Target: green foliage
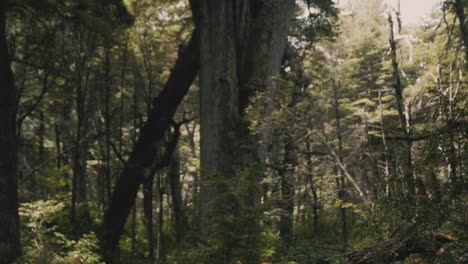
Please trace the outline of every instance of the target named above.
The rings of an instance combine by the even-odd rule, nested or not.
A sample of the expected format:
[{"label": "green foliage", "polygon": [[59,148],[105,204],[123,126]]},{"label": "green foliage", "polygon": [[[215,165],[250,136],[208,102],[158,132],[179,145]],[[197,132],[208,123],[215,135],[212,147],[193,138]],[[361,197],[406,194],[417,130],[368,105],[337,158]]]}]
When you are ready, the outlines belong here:
[{"label": "green foliage", "polygon": [[202,184],[209,184],[212,189],[213,199],[210,205],[212,212],[210,216],[212,218],[211,235],[207,238],[203,238],[196,232],[192,231],[185,240],[182,246],[178,247],[177,251],[169,257],[169,260],[177,260],[177,263],[191,263],[195,260],[201,263],[218,263],[224,260],[229,253],[233,259],[240,260],[244,263],[256,263],[263,257],[271,255],[271,245],[261,241],[270,241],[267,234],[261,232],[259,224],[262,218],[263,206],[252,207],[251,202],[258,197],[259,189],[255,180],[258,176],[260,171],[260,166],[255,165],[249,168],[241,170],[236,177],[228,178],[214,176],[208,181],[206,181]]},{"label": "green foliage", "polygon": [[76,262],[94,264],[104,263],[98,253],[98,243],[96,235],[92,232],[87,233],[76,239],[70,239],[68,235],[58,230],[65,230],[70,231],[69,225],[63,226],[64,224],[61,219],[66,215],[65,210],[67,208],[65,203],[60,200],[51,199],[47,200],[41,200],[34,202],[21,204],[20,208],[22,241],[24,241],[23,247],[24,255],[17,263],[63,263],[63,264]]},{"label": "green foliage", "polygon": [[288,252],[286,256],[280,257],[280,259],[285,259],[285,261],[273,262],[276,263],[281,263],[288,264],[292,263],[317,264],[323,264],[327,263],[332,264],[337,264],[342,263],[342,252],[339,248],[335,248],[332,246],[323,245],[323,241],[317,240],[309,239],[307,240],[297,240],[291,247]]},{"label": "green foliage", "polygon": [[306,5],[305,8],[301,8],[299,12],[302,19],[298,19],[293,21],[292,31],[289,33],[293,36],[301,40],[305,40],[313,42],[322,39],[330,39],[334,37],[338,31],[337,18],[338,10],[334,2],[330,0],[304,0]]}]

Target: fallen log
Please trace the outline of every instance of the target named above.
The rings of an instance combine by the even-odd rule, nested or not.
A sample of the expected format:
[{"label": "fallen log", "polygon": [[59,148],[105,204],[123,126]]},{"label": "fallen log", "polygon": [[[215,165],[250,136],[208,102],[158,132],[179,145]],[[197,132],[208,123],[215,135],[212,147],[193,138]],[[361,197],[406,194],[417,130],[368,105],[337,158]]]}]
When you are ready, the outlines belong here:
[{"label": "fallen log", "polygon": [[403,261],[414,254],[435,254],[444,244],[454,241],[451,237],[445,234],[439,233],[435,233],[430,235],[419,235],[413,238],[402,238],[402,236],[394,236],[389,239],[376,244],[348,254],[345,257],[348,264],[370,264],[393,263],[399,261]]}]

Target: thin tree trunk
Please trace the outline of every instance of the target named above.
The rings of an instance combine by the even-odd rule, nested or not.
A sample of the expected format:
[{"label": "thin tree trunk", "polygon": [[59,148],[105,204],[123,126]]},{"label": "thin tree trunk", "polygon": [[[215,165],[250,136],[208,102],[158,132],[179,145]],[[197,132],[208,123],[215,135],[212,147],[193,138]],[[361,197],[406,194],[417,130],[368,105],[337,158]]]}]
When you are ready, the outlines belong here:
[{"label": "thin tree trunk", "polygon": [[110,51],[108,48],[105,55],[104,70],[104,106],[105,138],[105,147],[104,168],[105,174],[104,172],[104,177],[105,187],[106,185],[108,190],[107,196],[107,200],[106,205],[110,200],[111,194],[110,192],[112,184],[111,175],[111,156],[110,152],[111,144],[111,120],[110,107],[111,101],[110,103],[111,95],[111,78],[110,74],[111,68],[110,55]]},{"label": "thin tree trunk", "polygon": [[[313,225],[314,235],[318,236],[319,228],[319,212],[320,206],[317,191],[317,189],[314,182],[313,167],[314,166],[311,154],[307,154],[306,157],[307,170],[307,174],[306,178],[307,178],[306,186],[310,186],[310,189],[312,193],[312,207],[313,221]],[[312,149],[309,141],[307,141],[306,144],[306,148],[309,153],[313,150]]]},{"label": "thin tree trunk", "polygon": [[61,168],[62,164],[62,154],[61,139],[61,135],[59,125],[59,117],[58,113],[55,117],[54,124],[55,143],[56,153],[56,168],[59,169]]},{"label": "thin tree trunk", "polygon": [[[62,104],[60,106],[59,114],[57,120],[56,120],[62,144],[61,162],[62,166],[66,166],[71,168],[72,155],[73,149],[66,151],[64,150],[64,146],[70,147],[74,147],[74,142],[72,134],[68,127],[72,125],[71,119],[72,105],[72,99],[73,95],[72,91],[72,87],[68,86],[64,90],[64,92],[69,98]],[[62,177],[67,181],[69,189],[73,195],[73,188],[72,184],[73,178],[70,174],[69,170],[64,170]]]},{"label": "thin tree trunk", "polygon": [[[39,112],[39,126],[37,131],[38,139],[38,161],[44,160],[45,158],[45,148],[44,144],[45,138],[45,118],[44,113],[41,109]],[[30,176],[31,189],[37,191],[35,192],[40,193],[40,190],[37,190],[35,173],[31,173]]]},{"label": "thin tree trunk", "polygon": [[[333,93],[333,102],[335,113],[336,129],[338,140],[338,158],[340,163],[343,163],[342,156],[343,158],[343,145],[341,121],[340,111],[340,107],[337,88],[338,90],[338,85],[334,79],[333,79],[332,89]],[[343,249],[345,252],[348,245],[348,229],[347,212],[346,208],[342,205],[340,208],[340,213],[342,225],[342,235]],[[336,180],[338,192],[338,197],[343,204],[346,202],[346,179],[344,174],[342,170],[338,170],[339,172],[339,176]]]},{"label": "thin tree trunk", "polygon": [[[394,36],[393,25],[393,19],[389,13],[388,19],[390,30],[389,41],[391,49],[392,70],[394,85],[395,96],[398,115],[400,120],[400,124],[405,137],[409,138],[410,131],[409,129],[409,125],[407,121],[407,115],[405,115],[405,105],[403,95],[403,88],[401,82],[399,71],[396,49],[396,44]],[[416,189],[414,176],[413,172],[412,157],[412,141],[405,141],[403,148],[404,148],[403,155],[403,171],[406,183],[407,193],[411,202],[414,203],[415,199]]]},{"label": "thin tree trunk", "polygon": [[[320,217],[319,213],[320,207],[320,203],[319,198],[317,194],[317,190],[316,187],[313,187],[313,193],[312,191],[313,197],[313,214],[314,232],[315,236],[318,236],[319,234],[319,217]],[[314,184],[313,180],[311,184],[314,185]]]},{"label": "thin tree trunk", "polygon": [[[199,173],[196,171],[189,173],[193,176],[192,193],[193,215],[192,220],[193,218],[191,225],[194,226],[199,226],[199,213],[198,209],[200,208],[199,203],[199,186],[200,188],[199,179]],[[195,140],[195,134],[197,127],[196,123],[194,121],[193,125],[193,129],[190,128],[191,124],[186,122],[185,126],[187,133],[188,140],[190,148],[190,153],[193,158],[197,158],[197,154]]]},{"label": "thin tree trunk", "polygon": [[[76,96],[75,100],[76,108],[76,129],[73,141],[74,146],[72,167],[73,171],[72,182],[72,194],[71,217],[72,223],[76,220],[78,208],[80,212],[79,218],[83,217],[88,218],[87,193],[87,155],[88,151],[87,142],[83,142],[82,139],[86,137],[88,132],[89,100],[92,100],[88,96],[88,89],[91,71],[90,67],[87,64],[93,48],[93,39],[87,40],[91,42],[84,49],[82,47],[84,40],[80,38],[80,52],[77,54],[78,58],[75,83],[75,89]],[[85,56],[81,55],[81,51],[85,53]]]},{"label": "thin tree trunk", "polygon": [[382,103],[381,91],[378,92],[379,109],[379,113],[380,131],[382,139],[382,143],[384,150],[384,176],[385,186],[384,191],[388,198],[389,197],[391,196],[391,191],[393,191],[393,186],[391,184],[392,179],[391,178],[390,170],[389,151],[388,146],[386,140],[386,136],[384,122],[383,106]]},{"label": "thin tree trunk", "polygon": [[131,255],[133,259],[135,257],[136,249],[136,240],[137,242],[136,235],[137,217],[137,203],[136,200],[132,209],[132,213],[131,230]]},{"label": "thin tree trunk", "polygon": [[[147,231],[148,247],[149,257],[152,262],[155,256],[154,252],[155,246],[154,240],[153,225],[153,189],[154,177],[150,177],[150,179],[143,184],[143,211],[145,219],[146,233]],[[159,175],[156,176],[159,177]]]},{"label": "thin tree trunk", "polygon": [[282,211],[281,213],[279,227],[280,235],[286,246],[289,247],[293,239],[293,222],[295,190],[294,180],[295,174],[295,169],[297,165],[297,158],[295,154],[296,149],[292,142],[292,138],[288,137],[285,144],[284,149],[284,156],[283,165],[284,167],[281,174],[281,207]]},{"label": "thin tree trunk", "polygon": [[160,173],[157,178],[156,187],[157,185],[158,191],[158,223],[157,242],[156,255],[157,263],[160,264],[165,262],[165,256],[164,235],[163,231],[164,229],[164,206],[163,208],[164,200],[164,196],[165,184],[162,178],[162,174]]},{"label": "thin tree trunk", "polygon": [[78,207],[87,203],[86,178],[86,154],[87,150],[82,141],[82,138],[84,138],[84,122],[86,122],[84,115],[84,105],[83,90],[80,84],[78,88],[77,103],[77,116],[76,133],[74,139],[73,164],[72,193],[72,197],[71,218],[72,222],[75,221],[77,213]]},{"label": "thin tree trunk", "polygon": [[[284,155],[281,183],[281,203],[283,211],[280,218],[280,235],[287,247],[292,243],[290,243],[293,239],[294,211],[295,191],[296,169],[298,165],[298,158],[296,154],[297,148],[294,141],[294,134],[290,132],[285,136]],[[304,83],[303,72],[303,66],[301,62],[301,59],[297,53],[290,47],[286,51],[284,56],[288,58],[292,70],[291,72],[295,74],[296,82],[291,92],[291,100],[287,107],[293,112],[295,107],[300,101],[301,92]]]},{"label": "thin tree trunk", "polygon": [[378,164],[377,155],[375,154],[374,147],[371,141],[371,137],[369,133],[369,123],[367,117],[367,111],[364,107],[364,125],[366,137],[366,144],[369,150],[369,153],[364,153],[362,156],[362,162],[365,163],[366,159],[370,159],[370,165],[371,169],[370,170],[372,174],[374,180],[372,183],[368,176],[367,171],[363,172],[365,182],[367,186],[368,192],[370,191],[373,195],[372,200],[378,200],[379,196],[379,192],[382,188],[381,187],[383,184],[382,177],[381,179]]},{"label": "thin tree trunk", "polygon": [[126,41],[123,53],[123,58],[121,75],[120,92],[120,109],[119,130],[119,140],[120,138],[119,145],[119,152],[122,153],[123,141],[123,135],[124,115],[124,101],[125,95],[124,97],[125,91],[125,82],[127,63],[128,45],[128,41]]},{"label": "thin tree trunk", "polygon": [[17,102],[17,92],[15,88],[13,73],[11,69],[11,58],[8,49],[6,34],[6,1],[1,1],[0,4],[0,120],[2,124],[0,126],[0,221],[0,245],[2,248],[2,255],[0,259],[6,263],[12,263],[21,253],[18,206],[18,195],[17,190],[18,186],[17,171],[17,157],[16,116],[18,107]]},{"label": "thin tree trunk", "polygon": [[182,185],[180,177],[180,154],[177,146],[175,150],[171,161],[168,170],[168,177],[171,193],[172,201],[172,205],[174,220],[174,228],[176,235],[176,243],[180,243],[184,235],[185,227],[185,217],[182,201]]},{"label": "thin tree trunk", "polygon": [[39,111],[39,123],[38,134],[39,140],[38,153],[40,160],[43,160],[44,158],[45,150],[44,146],[45,134],[45,118],[44,113],[43,111]]}]

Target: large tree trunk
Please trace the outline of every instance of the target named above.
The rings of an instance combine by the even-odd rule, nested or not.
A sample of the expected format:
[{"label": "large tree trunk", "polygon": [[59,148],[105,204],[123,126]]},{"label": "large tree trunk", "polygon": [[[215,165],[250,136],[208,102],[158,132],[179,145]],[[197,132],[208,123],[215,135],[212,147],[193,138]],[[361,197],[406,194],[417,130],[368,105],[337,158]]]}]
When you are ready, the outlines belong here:
[{"label": "large tree trunk", "polygon": [[462,0],[455,0],[455,12],[458,18],[459,22],[460,33],[465,50],[465,55],[466,63],[468,66],[468,31],[467,24],[468,22],[466,18],[465,8],[464,1]]},{"label": "large tree trunk", "polygon": [[201,0],[200,5],[200,52],[201,57],[200,64],[200,167],[201,175],[200,196],[200,229],[203,236],[223,241],[222,247],[217,250],[221,250],[224,260],[218,259],[219,263],[231,263],[235,241],[227,237],[223,237],[224,232],[215,227],[222,227],[227,230],[230,225],[229,219],[235,218],[238,214],[235,200],[225,193],[230,188],[226,186],[226,180],[234,177],[239,167],[237,156],[241,155],[235,144],[239,144],[238,134],[240,119],[238,108],[238,98],[239,92],[237,74],[237,63],[238,55],[236,47],[237,30],[236,23],[239,13],[243,12],[246,1],[237,1]]},{"label": "large tree trunk", "polygon": [[159,96],[153,100],[153,107],[147,120],[124,168],[116,184],[109,209],[106,211],[102,228],[103,234],[102,240],[103,248],[107,262],[119,261],[113,258],[116,249],[127,218],[134,203],[136,195],[140,185],[150,176],[155,161],[158,155],[158,144],[164,140],[164,136],[178,107],[188,90],[198,72],[199,66],[199,45],[197,29],[195,31],[187,47],[182,53],[178,59],[167,82]]},{"label": "large tree trunk", "polygon": [[258,91],[266,91],[274,87],[274,78],[279,72],[287,42],[290,22],[293,16],[295,8],[295,1],[291,0],[279,0],[275,1],[265,0],[250,2],[253,7],[251,12],[253,17],[251,21],[248,44],[244,52],[245,58],[239,66],[240,77],[240,110],[244,110],[253,94]]},{"label": "large tree trunk", "polygon": [[237,142],[235,135],[235,125],[239,120],[237,105],[238,97],[237,67],[236,60],[236,37],[234,33],[236,29],[236,13],[233,9],[232,1],[203,0],[200,6],[201,15],[200,26],[201,54],[200,77],[200,161],[202,180],[200,195],[201,211],[201,231],[203,235],[209,235],[211,231],[212,219],[212,209],[219,199],[220,194],[214,189],[213,182],[234,176],[235,170],[234,158],[237,154],[233,142]]},{"label": "large tree trunk", "polygon": [[14,83],[13,73],[11,69],[11,59],[8,50],[6,35],[6,1],[1,1],[0,4],[0,124],[0,222],[0,263],[12,263],[21,253],[19,227],[17,183],[17,146],[16,131],[17,93]]},{"label": "large tree trunk", "polygon": [[[281,0],[275,1],[263,0],[261,1],[250,1],[252,9],[250,13],[252,16],[248,43],[245,47],[246,50],[242,52],[245,57],[239,66],[240,72],[239,111],[243,116],[252,96],[257,92],[265,92],[270,95],[269,101],[262,114],[264,119],[269,119],[272,111],[276,92],[275,76],[279,73],[284,53],[286,49],[289,26],[295,10],[295,0]],[[257,138],[253,138],[249,133],[247,120],[244,120],[243,138],[240,142],[250,142],[250,148],[245,151],[246,157],[250,157],[250,163],[265,163],[267,158],[266,154],[270,139],[270,135],[267,130]],[[250,193],[250,206],[255,208],[260,199],[260,193]],[[293,188],[294,167],[286,172],[288,181],[289,188]],[[294,192],[292,189],[288,191],[289,198],[287,198],[290,208],[294,208]],[[252,223],[249,232],[254,236],[259,232],[258,223]],[[292,163],[296,162],[296,158],[294,153],[290,152],[287,156]],[[256,177],[257,185],[262,181],[263,174],[261,170]],[[292,221],[288,220],[290,229],[292,234]],[[295,97],[292,104],[296,103],[297,98]],[[292,220],[292,212],[288,219]],[[291,146],[291,150],[293,150],[295,146]],[[295,164],[290,164],[292,168]],[[262,189],[259,185],[257,189]]]},{"label": "large tree trunk", "polygon": [[[201,231],[204,236],[217,232],[213,228],[214,207],[221,211],[215,214],[237,214],[226,200],[221,201],[223,192],[219,188],[219,182],[235,176],[237,171],[249,169],[249,173],[260,174],[252,178],[257,182],[262,174],[251,170],[259,160],[255,140],[248,134],[248,122],[243,119],[244,111],[255,91],[263,91],[273,86],[273,77],[279,70],[287,39],[288,28],[295,6],[295,1],[291,0],[270,1],[232,0],[228,1],[204,0],[200,4],[201,59],[200,80],[200,132],[201,142],[200,149],[201,155],[200,160],[202,183],[200,191]],[[232,243],[226,242],[223,246],[225,261],[229,263],[235,241]],[[246,204],[254,208],[259,196],[252,187]],[[255,236],[256,223],[248,227],[249,237]]]}]

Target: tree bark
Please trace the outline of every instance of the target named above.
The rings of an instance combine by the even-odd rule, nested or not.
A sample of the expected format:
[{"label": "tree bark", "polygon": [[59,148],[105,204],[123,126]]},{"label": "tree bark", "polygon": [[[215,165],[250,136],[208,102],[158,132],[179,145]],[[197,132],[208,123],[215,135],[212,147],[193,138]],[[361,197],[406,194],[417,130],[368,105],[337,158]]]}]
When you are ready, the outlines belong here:
[{"label": "tree bark", "polygon": [[[230,141],[229,136],[221,134],[222,130],[230,131],[233,126],[232,122],[239,121],[239,116],[235,113],[242,115],[255,91],[263,91],[272,86],[273,78],[279,70],[286,44],[289,25],[295,6],[295,2],[291,0],[271,1],[239,1],[226,2],[214,1],[203,1],[201,6],[202,14],[201,25],[202,29],[201,100],[201,133],[202,155],[201,159],[202,171],[211,171],[211,173],[219,173],[223,170],[231,170],[222,165],[222,157],[217,156],[216,152],[222,152],[222,145]],[[216,140],[206,141],[211,135],[217,135],[221,133]],[[224,116],[219,116],[215,109],[221,109]],[[217,127],[218,131],[214,131],[211,127]],[[213,119],[207,122],[207,118]],[[225,153],[230,150],[224,149]],[[248,148],[253,146],[242,146]]]},{"label": "tree bark", "polygon": [[234,157],[238,155],[232,143],[236,142],[235,129],[236,124],[239,120],[237,104],[238,100],[238,89],[236,55],[236,37],[235,12],[231,1],[206,0],[200,2],[201,19],[200,24],[201,55],[200,72],[200,162],[202,181],[200,193],[201,229],[202,235],[208,236],[211,232],[213,206],[219,198],[219,193],[214,189],[213,182],[225,178],[233,177],[235,173]]},{"label": "tree bark", "polygon": [[110,206],[105,215],[102,227],[103,230],[102,239],[104,253],[107,263],[111,263],[118,260],[112,258],[115,252],[127,218],[134,203],[137,192],[144,180],[150,176],[154,162],[158,155],[158,144],[164,140],[164,136],[178,107],[188,90],[198,72],[199,66],[199,54],[198,31],[195,30],[187,47],[178,58],[174,68],[166,84],[160,94],[153,101],[153,107],[128,160],[116,184]]},{"label": "tree bark", "polygon": [[21,253],[18,206],[18,195],[17,190],[18,186],[17,171],[17,144],[16,131],[17,97],[17,92],[15,88],[13,73],[11,67],[11,58],[8,49],[6,34],[6,1],[1,1],[0,4],[0,123],[0,208],[0,262],[5,263],[12,263]]},{"label": "tree bark", "polygon": [[[255,91],[263,91],[273,86],[273,76],[278,73],[286,44],[289,25],[296,2],[292,0],[270,1],[232,0],[228,1],[204,0],[200,2],[201,59],[200,80],[200,139],[200,160],[202,184],[200,188],[200,222],[202,235],[206,236],[212,233],[220,233],[213,230],[213,207],[222,206],[221,212],[232,215],[236,214],[225,201],[221,202],[223,191],[217,190],[216,183],[234,177],[241,169],[255,175],[253,184],[257,185],[262,175],[261,171],[253,171],[259,160],[255,139],[249,134],[248,123],[244,118],[245,110]],[[252,187],[245,203],[250,207],[254,208],[260,197]],[[252,224],[247,227],[249,240],[258,232],[257,224],[252,219]],[[224,244],[225,261],[229,262],[235,241],[230,245]]]}]

